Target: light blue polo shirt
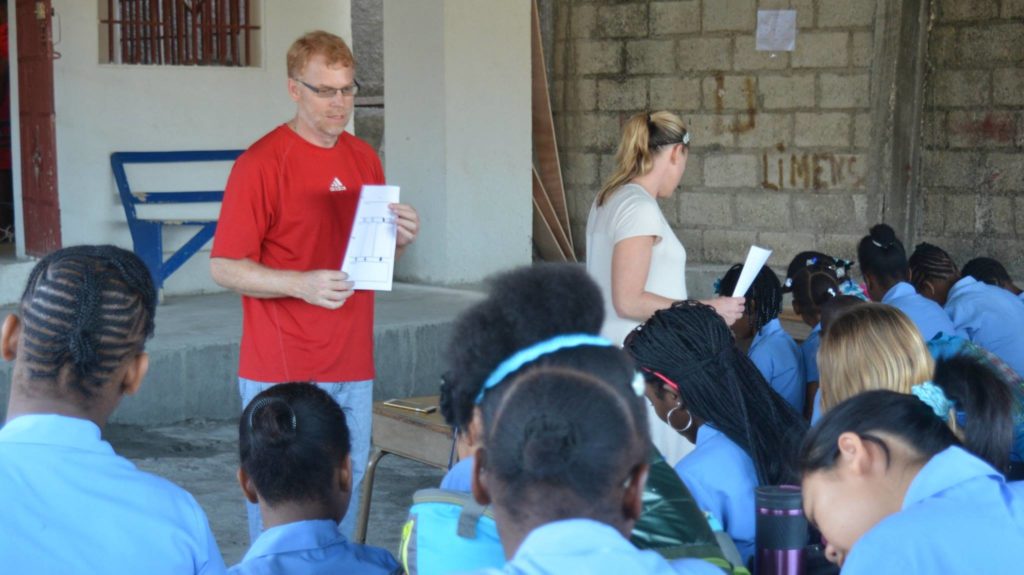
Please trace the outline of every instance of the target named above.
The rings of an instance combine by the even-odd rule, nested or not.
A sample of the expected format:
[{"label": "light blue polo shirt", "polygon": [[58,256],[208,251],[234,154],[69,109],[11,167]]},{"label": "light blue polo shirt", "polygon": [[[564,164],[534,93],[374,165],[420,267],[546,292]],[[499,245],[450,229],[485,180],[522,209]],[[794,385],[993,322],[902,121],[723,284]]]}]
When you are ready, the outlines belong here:
[{"label": "light blue polo shirt", "polygon": [[820,377],[817,360],[817,354],[820,346],[821,330],[820,321],[811,331],[800,347],[803,361],[805,377],[807,382],[812,382],[819,381]]},{"label": "light blue polo shirt", "polygon": [[0,568],[4,573],[138,575],[223,574],[226,569],[204,512],[189,493],[165,479],[138,470],[132,462],[116,454],[110,444],[101,439],[101,429],[92,421],[52,414],[22,415],[8,422],[0,431]]},{"label": "light blue polo shirt", "polygon": [[1020,375],[1024,376],[1024,303],[1007,290],[980,282],[971,276],[966,276],[957,281],[950,290],[945,309],[957,330],[961,332],[970,340],[998,356]]},{"label": "light blue polo shirt", "polygon": [[958,334],[948,314],[935,302],[918,294],[911,284],[901,281],[890,288],[882,298],[881,303],[889,305],[898,309],[908,316],[911,321],[915,324],[926,342],[930,340],[940,333],[951,335]]},{"label": "light blue polo shirt", "polygon": [[357,573],[363,575],[386,575],[402,573],[402,568],[389,551],[383,549],[349,542],[339,531],[337,523],[329,519],[300,521],[276,526],[266,530],[256,539],[240,563],[229,570],[230,575],[329,575],[347,573]]},{"label": "light blue polo shirt", "polygon": [[472,488],[472,472],[474,461],[474,457],[470,456],[459,461],[445,474],[440,485],[441,489],[464,492],[471,492]]},{"label": "light blue polo shirt", "polygon": [[941,573],[945,575],[971,575],[983,573],[1020,573],[1024,567],[1024,495],[1019,484],[1007,484],[1002,476],[986,463],[958,447],[950,447],[932,458],[913,480],[905,496],[901,511],[887,517],[873,527],[854,544],[842,568],[843,575],[875,575],[921,573]]},{"label": "light blue polo shirt", "polygon": [[800,349],[794,340],[782,327],[780,320],[776,318],[764,325],[755,336],[747,355],[757,367],[771,387],[789,403],[798,413],[802,413],[805,401],[806,382],[802,355]]},{"label": "light blue polo shirt", "polygon": [[747,453],[724,434],[707,423],[698,429],[695,449],[675,466],[675,470],[689,489],[700,509],[711,514],[722,522],[726,532],[732,537],[745,563],[749,561],[755,551],[755,507],[754,490],[759,484],[753,461]]},{"label": "light blue polo shirt", "polygon": [[545,524],[532,530],[523,541],[510,561],[501,569],[490,569],[478,572],[482,575],[514,574],[518,575],[593,574],[604,573],[620,575],[633,574],[672,575],[686,574],[699,575],[722,575],[722,570],[703,560],[693,559],[676,560],[670,563],[655,551],[639,550],[620,533],[609,525],[588,519],[568,519]]}]

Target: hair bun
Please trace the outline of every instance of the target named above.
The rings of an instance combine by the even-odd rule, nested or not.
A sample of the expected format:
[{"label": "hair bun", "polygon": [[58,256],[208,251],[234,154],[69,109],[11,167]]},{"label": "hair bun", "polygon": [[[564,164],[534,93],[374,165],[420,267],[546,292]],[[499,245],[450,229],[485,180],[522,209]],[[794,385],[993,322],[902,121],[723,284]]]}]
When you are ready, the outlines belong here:
[{"label": "hair bun", "polygon": [[249,413],[249,423],[254,440],[265,445],[276,446],[288,444],[295,438],[297,431],[297,416],[289,403],[279,398],[265,397],[256,401]]},{"label": "hair bun", "polygon": [[883,223],[873,226],[870,230],[870,236],[873,244],[884,250],[887,250],[891,248],[896,241],[896,235],[894,230],[888,225]]}]

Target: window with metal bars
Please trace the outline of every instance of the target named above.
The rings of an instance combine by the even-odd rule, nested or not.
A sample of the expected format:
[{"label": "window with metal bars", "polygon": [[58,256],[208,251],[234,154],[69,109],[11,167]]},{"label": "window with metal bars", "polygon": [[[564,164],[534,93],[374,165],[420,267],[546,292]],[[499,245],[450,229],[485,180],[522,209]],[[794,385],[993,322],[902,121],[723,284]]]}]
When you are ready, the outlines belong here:
[{"label": "window with metal bars", "polygon": [[258,66],[259,43],[258,0],[100,0],[100,62],[114,64],[230,66]]}]

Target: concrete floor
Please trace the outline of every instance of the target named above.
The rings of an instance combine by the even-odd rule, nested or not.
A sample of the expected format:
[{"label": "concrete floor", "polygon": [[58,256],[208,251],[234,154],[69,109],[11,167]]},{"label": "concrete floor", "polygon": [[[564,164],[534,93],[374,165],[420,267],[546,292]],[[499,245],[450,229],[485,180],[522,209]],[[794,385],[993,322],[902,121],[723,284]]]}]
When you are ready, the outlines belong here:
[{"label": "concrete floor", "polygon": [[[104,434],[118,453],[132,460],[140,469],[165,477],[192,493],[205,510],[227,566],[231,566],[241,559],[249,545],[245,510],[241,493],[235,479],[238,461],[237,446],[237,421],[190,420],[179,424],[154,427],[114,424],[107,427]],[[391,455],[381,460],[377,471],[366,543],[386,548],[396,555],[402,526],[406,519],[413,492],[419,489],[438,486],[443,475],[442,471]]]}]

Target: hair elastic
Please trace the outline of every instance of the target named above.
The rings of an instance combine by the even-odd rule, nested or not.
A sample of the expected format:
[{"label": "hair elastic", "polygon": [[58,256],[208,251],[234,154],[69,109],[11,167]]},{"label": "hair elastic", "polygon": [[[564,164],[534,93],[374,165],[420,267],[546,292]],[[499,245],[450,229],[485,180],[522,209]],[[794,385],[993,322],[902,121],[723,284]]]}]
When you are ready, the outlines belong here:
[{"label": "hair elastic", "polygon": [[257,412],[272,403],[279,402],[284,404],[288,409],[291,414],[291,431],[297,431],[297,418],[294,410],[292,410],[290,405],[282,399],[274,397],[263,397],[258,399],[253,403],[248,415],[248,424],[250,431],[254,431],[254,417]]},{"label": "hair elastic", "polygon": [[956,404],[947,397],[942,389],[929,380],[911,387],[911,393],[931,408],[937,417],[944,420],[948,418],[950,410],[954,408]]},{"label": "hair elastic", "polygon": [[499,364],[484,383],[474,402],[477,406],[482,402],[486,392],[490,389],[499,385],[507,376],[543,356],[565,349],[584,346],[613,347],[614,343],[602,337],[589,334],[568,334],[553,337],[537,343],[517,352]]}]

